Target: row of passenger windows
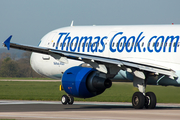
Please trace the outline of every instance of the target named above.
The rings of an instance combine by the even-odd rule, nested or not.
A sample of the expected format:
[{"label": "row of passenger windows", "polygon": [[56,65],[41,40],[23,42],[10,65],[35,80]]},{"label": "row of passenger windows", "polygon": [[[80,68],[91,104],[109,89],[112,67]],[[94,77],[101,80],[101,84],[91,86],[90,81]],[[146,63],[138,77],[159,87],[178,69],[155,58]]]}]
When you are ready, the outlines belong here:
[{"label": "row of passenger windows", "polygon": [[[90,42],[89,48],[92,44],[93,44],[93,47],[95,47],[96,43],[91,43]],[[73,44],[72,42],[71,45],[72,48],[74,44],[74,46],[77,46],[78,43]],[[86,43],[85,48],[86,46],[87,48],[89,43]],[[60,46],[61,48],[63,43],[60,43]],[[63,48],[64,47],[66,46],[66,43],[64,43]],[[55,43],[53,43],[53,47],[55,47]],[[79,43],[78,47],[80,47],[81,44]],[[69,46],[70,44],[69,42],[67,46]],[[85,43],[83,43],[82,46],[83,47]],[[99,43],[96,45],[99,46]]]},{"label": "row of passenger windows", "polygon": [[[133,43],[134,44],[128,43],[128,45],[126,46],[130,47],[130,45],[133,46],[135,44]],[[156,45],[156,47],[159,47],[160,45],[159,41]],[[123,43],[121,42],[119,46],[120,47],[122,47]],[[143,47],[144,46],[144,42],[140,45]],[[163,47],[164,43],[161,43],[161,47]],[[173,47],[175,47],[176,43],[173,43]],[[112,46],[113,48],[115,45],[115,43],[113,43]],[[150,44],[152,43],[148,43],[148,47],[150,47]],[[155,45],[155,41],[152,46],[154,47]],[[167,47],[168,43],[167,44],[166,42],[165,47]],[[118,43],[116,43],[116,48],[118,45]],[[124,43],[124,45],[125,47],[127,43]],[[171,45],[171,43],[169,43],[169,48]],[[138,45],[137,43],[136,46]],[[179,45],[178,46],[179,48]]]},{"label": "row of passenger windows", "polygon": [[[156,45],[156,47],[160,47],[159,46],[163,47],[164,43],[160,43],[162,44],[160,45],[159,41]],[[93,44],[93,46],[94,48],[96,44],[97,44],[97,48],[99,45],[99,43],[94,43],[90,43],[89,47]],[[121,42],[119,46],[120,47],[122,47],[123,43]],[[176,43],[174,41],[173,46],[174,48],[176,44]],[[114,48],[115,44],[113,41],[112,48],[113,46]],[[85,47],[88,47],[88,43],[86,43]],[[129,42],[127,46],[130,47],[131,42],[130,44]],[[55,43],[54,42],[52,47],[55,47]],[[61,48],[63,43],[60,43],[60,46]],[[66,46],[66,43],[64,43],[63,48],[64,47]],[[78,43],[75,43],[74,46],[77,46]],[[148,43],[148,47],[150,47],[150,44],[152,43]],[[141,46],[143,47],[144,45],[144,41]],[[154,47],[155,45],[155,41],[152,46]],[[72,46],[73,48],[73,43],[71,43],[71,48]],[[165,47],[167,47],[168,43],[167,44],[166,42]],[[78,47],[80,47],[81,44],[79,43]],[[116,43],[116,47],[118,46],[118,43]],[[171,45],[171,43],[169,43],[169,48]],[[83,43],[82,46],[83,47],[85,43]],[[126,43],[124,43],[124,46],[126,46]],[[135,44],[133,43],[131,46],[132,46]],[[68,43],[68,47],[69,45],[70,43]],[[137,47],[137,44],[136,45]],[[179,45],[178,46],[179,48]]]}]

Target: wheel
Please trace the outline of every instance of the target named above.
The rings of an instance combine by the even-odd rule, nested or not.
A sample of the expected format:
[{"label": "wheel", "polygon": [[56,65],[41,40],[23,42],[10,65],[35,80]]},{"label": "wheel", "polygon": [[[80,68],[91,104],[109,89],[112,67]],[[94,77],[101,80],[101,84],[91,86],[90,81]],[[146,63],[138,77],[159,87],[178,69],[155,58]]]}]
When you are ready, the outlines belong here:
[{"label": "wheel", "polygon": [[145,102],[145,108],[150,109],[154,109],[156,106],[156,97],[154,93],[152,92],[148,92],[146,93]]},{"label": "wheel", "polygon": [[71,105],[74,103],[74,97],[70,96],[69,95],[69,99],[68,104]]},{"label": "wheel", "polygon": [[143,94],[144,93],[139,92],[135,92],[133,95],[132,100],[132,104],[135,109],[142,109],[144,106],[145,102],[145,98]]},{"label": "wheel", "polygon": [[69,102],[69,99],[67,95],[63,95],[61,99],[62,104],[65,105]]}]

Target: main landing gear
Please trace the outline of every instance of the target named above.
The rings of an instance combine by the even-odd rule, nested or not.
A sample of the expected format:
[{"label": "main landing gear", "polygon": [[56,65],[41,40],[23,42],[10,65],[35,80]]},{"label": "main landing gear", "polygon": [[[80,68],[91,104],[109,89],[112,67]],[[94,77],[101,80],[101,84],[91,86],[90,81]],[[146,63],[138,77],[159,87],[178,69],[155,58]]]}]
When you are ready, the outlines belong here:
[{"label": "main landing gear", "polygon": [[147,109],[154,109],[156,106],[156,97],[154,93],[153,92],[149,92],[145,93],[146,84],[145,81],[146,80],[138,79],[139,78],[135,79],[134,78],[133,85],[138,88],[140,92],[135,92],[133,95],[132,100],[132,104],[135,109],[141,109],[145,107]]},{"label": "main landing gear", "polygon": [[67,95],[63,95],[61,99],[62,104],[65,105],[67,104],[72,105],[74,102],[74,97]]},{"label": "main landing gear", "polygon": [[154,109],[156,106],[156,97],[154,93],[152,92],[147,92],[144,96],[143,93],[139,92],[135,92],[133,95],[132,100],[132,104],[135,109],[142,109],[144,107],[147,109]]}]

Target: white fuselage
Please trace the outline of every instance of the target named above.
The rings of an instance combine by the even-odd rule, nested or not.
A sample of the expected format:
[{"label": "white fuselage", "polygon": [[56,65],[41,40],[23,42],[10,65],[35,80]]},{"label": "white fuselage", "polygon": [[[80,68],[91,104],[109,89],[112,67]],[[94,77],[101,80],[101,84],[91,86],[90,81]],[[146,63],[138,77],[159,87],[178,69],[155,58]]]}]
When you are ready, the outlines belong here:
[{"label": "white fuselage", "polygon": [[[50,32],[42,38],[41,42],[40,42],[39,46],[43,47],[47,47],[53,49],[62,50],[87,54],[118,59],[135,62],[140,62],[146,64],[161,66],[165,68],[169,68],[176,71],[177,76],[180,76],[180,49],[179,45],[180,41],[180,25],[133,25],[129,26],[87,26],[67,27],[58,29]],[[41,54],[37,53],[33,53],[31,57],[31,65],[34,70],[39,73],[46,76],[55,78],[59,79],[65,71],[69,68],[73,66],[79,66],[84,62],[68,59],[68,64],[63,63],[58,61],[49,55]],[[176,80],[180,83],[179,79]],[[119,78],[122,79],[122,76]]]}]

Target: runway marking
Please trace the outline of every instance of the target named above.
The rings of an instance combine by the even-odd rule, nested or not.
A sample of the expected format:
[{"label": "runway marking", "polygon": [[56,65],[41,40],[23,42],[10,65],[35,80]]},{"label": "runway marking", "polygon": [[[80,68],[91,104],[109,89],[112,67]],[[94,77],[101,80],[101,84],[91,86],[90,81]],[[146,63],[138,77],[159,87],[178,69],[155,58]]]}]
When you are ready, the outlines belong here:
[{"label": "runway marking", "polygon": [[[18,100],[0,100],[0,105],[11,105],[16,104],[14,105],[19,104],[62,104],[61,101],[34,101]],[[132,106],[132,103],[126,102],[86,102],[76,101],[75,100],[74,105],[98,105],[113,106]],[[175,107],[179,108],[180,106],[180,104],[170,103],[157,103],[157,107],[172,107],[177,108]]]},{"label": "runway marking", "polygon": [[10,101],[12,100],[4,100],[6,101],[0,100],[0,105],[6,105],[19,104],[61,104],[61,102],[59,101],[22,101],[16,100],[18,101],[14,100]]}]

